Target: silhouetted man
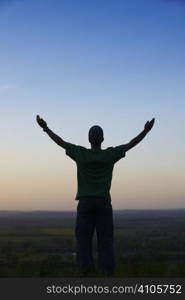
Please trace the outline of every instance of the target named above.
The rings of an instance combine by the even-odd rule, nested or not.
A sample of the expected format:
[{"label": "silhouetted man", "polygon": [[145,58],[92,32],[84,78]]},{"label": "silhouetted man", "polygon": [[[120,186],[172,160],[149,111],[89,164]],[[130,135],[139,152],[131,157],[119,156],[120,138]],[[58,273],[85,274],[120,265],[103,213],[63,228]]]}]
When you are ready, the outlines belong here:
[{"label": "silhouetted man", "polygon": [[125,156],[125,153],[140,142],[152,128],[155,120],[154,117],[151,121],[147,121],[142,132],[128,143],[120,145],[116,147],[110,147],[106,149],[101,149],[101,145],[104,140],[103,131],[101,127],[96,125],[90,128],[88,137],[91,145],[91,149],[69,143],[65,141],[49,129],[46,122],[37,115],[37,122],[49,136],[55,142],[66,150],[66,154],[76,162],[77,170],[78,189],[75,200],[79,200],[77,207],[77,214],[75,231],[76,241],[76,260],[78,265],[83,272],[90,272],[95,270],[92,252],[92,241],[94,230],[96,230],[98,246],[98,263],[100,268],[106,275],[110,275],[113,273],[115,266],[115,261],[113,240],[114,234],[113,217],[110,191],[113,168],[115,163]]}]

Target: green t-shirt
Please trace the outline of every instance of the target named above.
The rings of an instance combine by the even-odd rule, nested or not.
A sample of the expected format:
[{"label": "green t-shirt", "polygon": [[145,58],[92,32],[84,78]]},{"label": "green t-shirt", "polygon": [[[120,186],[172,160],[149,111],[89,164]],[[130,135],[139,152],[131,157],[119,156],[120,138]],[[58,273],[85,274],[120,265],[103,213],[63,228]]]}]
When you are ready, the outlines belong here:
[{"label": "green t-shirt", "polygon": [[113,168],[115,163],[123,157],[125,157],[125,153],[124,144],[116,147],[110,147],[104,150],[100,149],[96,150],[90,149],[80,146],[69,143],[66,143],[65,148],[66,154],[76,162],[77,168],[77,178],[78,188],[77,193],[75,199],[78,200],[82,198],[91,197],[100,197],[107,198],[111,201],[110,191],[112,176]]}]

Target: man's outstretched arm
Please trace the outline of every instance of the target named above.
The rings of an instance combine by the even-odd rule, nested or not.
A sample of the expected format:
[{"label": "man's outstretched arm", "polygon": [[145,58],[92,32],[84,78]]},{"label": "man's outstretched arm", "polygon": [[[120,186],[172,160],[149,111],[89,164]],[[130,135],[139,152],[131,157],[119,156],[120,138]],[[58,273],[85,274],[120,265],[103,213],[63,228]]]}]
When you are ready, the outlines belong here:
[{"label": "man's outstretched arm", "polygon": [[43,129],[48,135],[52,140],[60,146],[64,148],[65,148],[66,143],[62,138],[57,135],[51,130],[48,127],[46,122],[43,119],[42,120],[38,114],[36,118],[38,125],[39,123],[39,126],[43,128]]},{"label": "man's outstretched arm", "polygon": [[147,121],[144,127],[144,130],[137,136],[128,143],[124,145],[125,147],[125,151],[127,151],[134,147],[135,146],[141,141],[143,140],[143,139],[152,128],[154,124],[155,120],[155,119],[154,117],[151,121]]}]

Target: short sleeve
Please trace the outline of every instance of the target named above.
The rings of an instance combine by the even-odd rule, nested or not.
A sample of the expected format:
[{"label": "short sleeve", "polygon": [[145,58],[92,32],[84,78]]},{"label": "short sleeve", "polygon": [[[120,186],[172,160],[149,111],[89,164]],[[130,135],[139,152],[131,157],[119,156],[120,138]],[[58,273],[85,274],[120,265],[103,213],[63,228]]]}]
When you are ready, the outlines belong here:
[{"label": "short sleeve", "polygon": [[76,161],[78,149],[78,146],[74,144],[68,143],[66,143],[65,146],[66,155],[67,155],[71,158]]},{"label": "short sleeve", "polygon": [[121,158],[125,157],[126,154],[125,147],[124,145],[118,145],[120,146],[113,147],[112,150],[112,155],[113,161],[114,163],[121,159]]}]

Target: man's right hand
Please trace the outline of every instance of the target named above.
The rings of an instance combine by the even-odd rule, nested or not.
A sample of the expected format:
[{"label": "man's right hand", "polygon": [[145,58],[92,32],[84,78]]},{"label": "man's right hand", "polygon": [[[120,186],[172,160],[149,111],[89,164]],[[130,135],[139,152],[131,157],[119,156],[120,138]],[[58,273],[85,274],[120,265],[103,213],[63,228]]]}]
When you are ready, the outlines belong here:
[{"label": "man's right hand", "polygon": [[47,123],[41,118],[40,117],[38,114],[36,118],[38,124],[40,124],[38,125],[44,129],[48,128],[47,127]]},{"label": "man's right hand", "polygon": [[155,120],[155,119],[154,117],[151,121],[147,121],[144,127],[144,130],[147,132],[149,132],[152,128],[154,124]]}]

